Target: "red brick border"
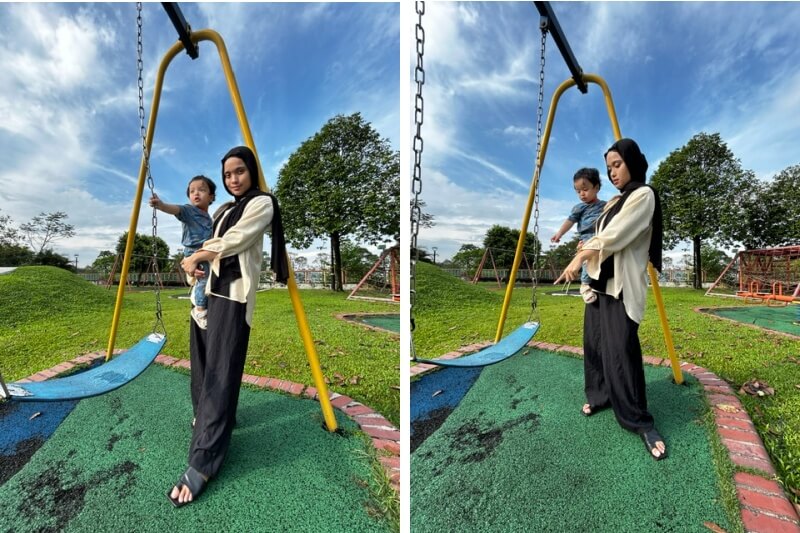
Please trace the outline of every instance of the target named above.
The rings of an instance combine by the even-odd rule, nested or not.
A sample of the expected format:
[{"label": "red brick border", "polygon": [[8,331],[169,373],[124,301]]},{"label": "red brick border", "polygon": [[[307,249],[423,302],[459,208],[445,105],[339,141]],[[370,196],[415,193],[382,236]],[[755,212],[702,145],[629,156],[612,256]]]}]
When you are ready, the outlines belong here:
[{"label": "red brick border", "polygon": [[[358,424],[361,430],[369,436],[372,444],[378,452],[379,459],[390,480],[392,487],[399,493],[400,477],[400,431],[390,422],[376,411],[346,396],[330,391],[329,397],[333,406]],[[261,388],[274,390],[300,397],[318,400],[318,392],[316,388],[301,384],[269,377],[244,374],[241,381]],[[80,364],[90,363],[106,356],[104,351],[85,354],[46,370],[38,372],[18,382],[42,381],[73,368]],[[160,354],[154,360],[161,365],[189,369],[191,361]],[[114,354],[120,353],[124,350],[115,349]]]},{"label": "red brick border", "polygon": [[[768,454],[749,416],[730,385],[710,371],[688,362],[681,362],[681,369],[697,378],[703,386],[714,413],[718,433],[733,463],[738,466],[758,470],[760,475],[738,472],[734,476],[741,516],[745,529],[749,533],[800,533],[800,513],[790,501],[779,484],[774,480],[776,473]],[[567,352],[583,356],[583,348],[532,341],[527,346],[549,351]],[[442,358],[451,359],[480,349],[494,343],[487,342],[466,346],[442,356]],[[411,376],[420,375],[437,367],[429,364],[416,364],[409,369]],[[644,362],[656,366],[670,366],[669,359],[644,356]]]}]

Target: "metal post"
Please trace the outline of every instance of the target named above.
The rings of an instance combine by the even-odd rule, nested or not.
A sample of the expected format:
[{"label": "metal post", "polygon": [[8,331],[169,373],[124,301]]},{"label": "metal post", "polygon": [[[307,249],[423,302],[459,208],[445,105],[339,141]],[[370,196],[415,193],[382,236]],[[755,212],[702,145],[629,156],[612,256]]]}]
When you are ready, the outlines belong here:
[{"label": "metal post", "polygon": [[541,17],[540,24],[540,28],[545,29],[550,32],[578,88],[582,93],[586,94],[588,90],[588,86],[583,79],[583,72],[574,55],[555,15],[549,2],[535,1],[534,3]]},{"label": "metal post", "polygon": [[2,397],[6,399],[10,398],[10,393],[6,386],[6,385],[2,377],[2,375],[0,372],[0,395],[2,395]]},{"label": "metal post", "polygon": [[199,58],[199,50],[196,44],[191,37],[191,27],[186,21],[177,3],[172,3],[162,2],[163,7],[172,22],[187,53],[193,59]]}]

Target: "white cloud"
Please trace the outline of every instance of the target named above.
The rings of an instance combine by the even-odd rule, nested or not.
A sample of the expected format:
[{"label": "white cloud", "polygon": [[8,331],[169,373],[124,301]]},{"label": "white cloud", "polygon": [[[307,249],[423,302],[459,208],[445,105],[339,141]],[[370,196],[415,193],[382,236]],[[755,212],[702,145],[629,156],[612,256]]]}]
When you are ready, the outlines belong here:
[{"label": "white cloud", "polygon": [[[527,193],[514,193],[506,190],[482,191],[470,190],[461,186],[448,176],[438,171],[430,171],[425,174],[422,198],[426,204],[424,211],[433,215],[435,226],[431,228],[421,228],[417,245],[428,250],[437,245],[439,255],[445,259],[453,256],[463,244],[473,244],[480,247],[487,230],[495,224],[512,228],[520,228],[527,200]],[[566,218],[574,202],[569,202],[540,197],[539,206],[539,238],[546,250],[549,246],[549,240]],[[532,216],[528,226],[528,232],[534,232],[534,219]]]},{"label": "white cloud", "polygon": [[533,136],[537,133],[533,128],[526,126],[520,126],[508,125],[502,132],[507,135],[529,137]]}]

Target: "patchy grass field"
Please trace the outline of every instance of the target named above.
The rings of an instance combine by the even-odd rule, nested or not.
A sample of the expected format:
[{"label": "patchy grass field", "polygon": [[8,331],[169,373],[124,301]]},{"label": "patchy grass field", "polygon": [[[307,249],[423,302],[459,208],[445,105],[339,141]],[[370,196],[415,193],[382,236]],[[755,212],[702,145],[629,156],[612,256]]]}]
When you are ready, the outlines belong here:
[{"label": "patchy grass field", "polygon": [[[775,395],[762,397],[739,394],[767,447],[785,490],[795,502],[800,502],[800,339],[741,326],[694,311],[697,307],[742,305],[734,300],[704,297],[702,292],[686,288],[662,288],[666,309],[678,357],[709,369],[728,382],[737,390],[746,382],[756,379],[775,389]],[[467,344],[493,339],[504,295],[495,285],[475,286],[457,279],[428,264],[417,263],[417,282],[415,348],[420,357],[437,356]],[[542,325],[536,340],[582,347],[583,301],[579,298],[546,294],[561,289],[547,286],[537,289],[538,312]],[[668,357],[654,299],[650,295],[640,332],[644,355]],[[505,329],[506,334],[528,319],[531,308],[531,287],[516,287]]]}]

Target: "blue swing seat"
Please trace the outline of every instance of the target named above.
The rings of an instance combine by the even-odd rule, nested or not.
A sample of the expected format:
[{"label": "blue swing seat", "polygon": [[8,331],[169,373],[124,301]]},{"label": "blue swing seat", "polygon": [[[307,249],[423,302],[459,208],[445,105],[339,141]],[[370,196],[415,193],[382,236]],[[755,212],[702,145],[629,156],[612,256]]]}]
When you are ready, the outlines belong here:
[{"label": "blue swing seat", "polygon": [[158,355],[166,340],[166,335],[153,333],[144,338],[131,348],[108,362],[67,377],[28,383],[11,383],[6,385],[12,401],[55,401],[74,400],[101,395],[119,388],[132,380],[144,371]]},{"label": "blue swing seat", "polygon": [[496,344],[487,347],[473,354],[453,359],[416,359],[420,363],[425,363],[448,367],[477,367],[491,365],[502,361],[510,357],[522,349],[533,337],[540,328],[540,322],[527,322]]}]

